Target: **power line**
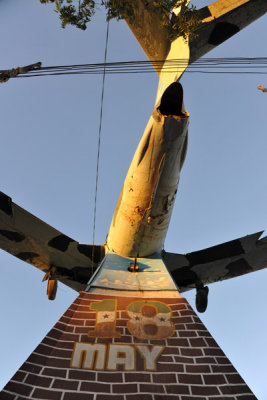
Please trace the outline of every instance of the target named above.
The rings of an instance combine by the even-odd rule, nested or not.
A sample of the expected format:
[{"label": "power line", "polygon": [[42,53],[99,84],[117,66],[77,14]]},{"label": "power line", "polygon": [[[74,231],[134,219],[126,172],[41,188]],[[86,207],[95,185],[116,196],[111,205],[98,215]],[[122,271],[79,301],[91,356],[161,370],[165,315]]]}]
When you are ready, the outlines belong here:
[{"label": "power line", "polygon": [[101,144],[102,121],[103,111],[103,106],[104,94],[105,82],[106,70],[105,65],[106,67],[107,51],[108,46],[109,30],[109,21],[107,21],[106,39],[105,46],[104,64],[102,84],[102,89],[100,107],[99,128],[98,133],[98,137],[97,158],[96,173],[95,190],[94,207],[93,228],[93,241],[92,262],[92,268],[93,270],[94,260],[94,255],[95,235],[96,220],[97,202],[98,185],[99,169],[100,152]]},{"label": "power line", "polygon": [[[187,60],[179,59],[172,59],[174,60],[163,61],[153,61],[153,67],[150,61],[128,61],[107,63],[87,64],[80,64],[43,67],[37,71],[30,71],[26,74],[21,74],[15,77],[18,78],[33,77],[42,76],[78,75],[89,74],[105,74],[120,74],[152,73],[156,71],[160,72],[169,73],[178,72],[179,68],[183,69],[187,64]],[[238,74],[267,74],[267,57],[249,58],[202,58],[189,65],[184,73]]]}]

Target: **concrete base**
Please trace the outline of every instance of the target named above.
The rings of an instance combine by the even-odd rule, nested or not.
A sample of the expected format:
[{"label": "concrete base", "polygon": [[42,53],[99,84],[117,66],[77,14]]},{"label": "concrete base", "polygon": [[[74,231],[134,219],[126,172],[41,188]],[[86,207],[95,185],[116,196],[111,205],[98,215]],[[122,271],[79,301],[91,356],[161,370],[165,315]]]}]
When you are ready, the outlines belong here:
[{"label": "concrete base", "polygon": [[41,399],[62,400],[213,400],[217,399],[238,400],[257,400],[253,394],[186,301],[174,292],[170,292],[168,298],[165,292],[161,298],[160,292],[155,292],[154,299],[151,291],[147,297],[144,291],[140,297],[132,296],[132,292],[115,293],[111,291],[99,295],[95,289],[93,293],[82,292],[4,388],[0,395],[1,400]]}]

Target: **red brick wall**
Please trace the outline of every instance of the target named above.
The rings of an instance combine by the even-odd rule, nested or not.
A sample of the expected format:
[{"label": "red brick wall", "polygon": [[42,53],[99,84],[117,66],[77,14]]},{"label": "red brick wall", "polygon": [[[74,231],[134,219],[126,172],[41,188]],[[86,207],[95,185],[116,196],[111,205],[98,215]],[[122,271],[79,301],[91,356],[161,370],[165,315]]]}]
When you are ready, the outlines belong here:
[{"label": "red brick wall", "polygon": [[[185,299],[177,298],[147,299],[147,306],[142,307],[140,324],[147,322],[133,335],[128,331],[133,329],[127,323],[131,317],[127,309],[130,303],[146,300],[145,298],[117,297],[92,294],[82,292],[8,383],[0,394],[0,400],[43,399],[68,400],[213,400],[221,399],[230,400],[257,400],[253,394],[191,308]],[[90,303],[99,303],[105,299],[116,300],[117,310],[111,315],[109,310],[101,316],[105,319],[116,317],[111,324],[121,336],[111,338],[89,337],[87,333],[95,330],[96,311],[90,309]],[[82,353],[79,367],[75,369],[74,342],[89,344],[101,344],[101,349],[105,349],[105,360],[103,364],[99,353],[94,353],[90,368],[85,370],[86,353]],[[168,337],[161,339],[157,337],[161,331],[153,321],[157,311],[152,301],[159,301],[171,309],[171,320],[168,314],[159,314],[162,324],[174,325],[175,329],[163,327],[164,332],[169,329]],[[127,349],[135,359],[134,367],[126,363],[127,354],[122,352],[116,353],[119,359],[114,372],[108,358],[117,344],[123,344],[122,349]],[[161,348],[158,357],[154,357],[154,371],[146,364],[138,348],[141,344],[149,352]],[[141,339],[144,334],[153,337],[153,339]],[[138,329],[138,322],[134,321],[135,325]],[[107,331],[99,335],[105,336]],[[98,364],[101,369],[96,369]]]}]

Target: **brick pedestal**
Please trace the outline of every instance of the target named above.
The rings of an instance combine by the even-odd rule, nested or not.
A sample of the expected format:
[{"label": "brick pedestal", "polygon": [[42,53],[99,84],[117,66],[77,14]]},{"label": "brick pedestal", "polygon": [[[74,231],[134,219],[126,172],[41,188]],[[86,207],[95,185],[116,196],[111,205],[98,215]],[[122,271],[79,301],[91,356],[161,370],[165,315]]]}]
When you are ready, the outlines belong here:
[{"label": "brick pedestal", "polygon": [[145,292],[142,298],[132,297],[129,291],[126,296],[103,295],[82,292],[4,388],[0,395],[0,400],[42,399],[65,400],[213,400],[221,399],[230,400],[257,400],[185,299],[174,297],[160,298],[160,294],[153,298],[146,298]]}]

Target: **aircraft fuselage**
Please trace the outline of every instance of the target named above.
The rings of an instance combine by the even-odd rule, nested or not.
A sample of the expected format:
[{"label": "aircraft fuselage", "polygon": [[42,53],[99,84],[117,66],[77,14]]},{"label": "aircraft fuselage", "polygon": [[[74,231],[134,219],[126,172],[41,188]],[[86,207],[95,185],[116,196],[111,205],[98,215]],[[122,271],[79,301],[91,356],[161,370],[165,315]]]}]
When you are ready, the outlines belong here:
[{"label": "aircraft fuselage", "polygon": [[189,113],[184,117],[163,116],[156,108],[151,116],[137,149],[129,169],[114,213],[106,243],[108,250],[127,257],[145,257],[156,252],[161,252],[169,224],[177,191],[181,169],[186,155]]}]

